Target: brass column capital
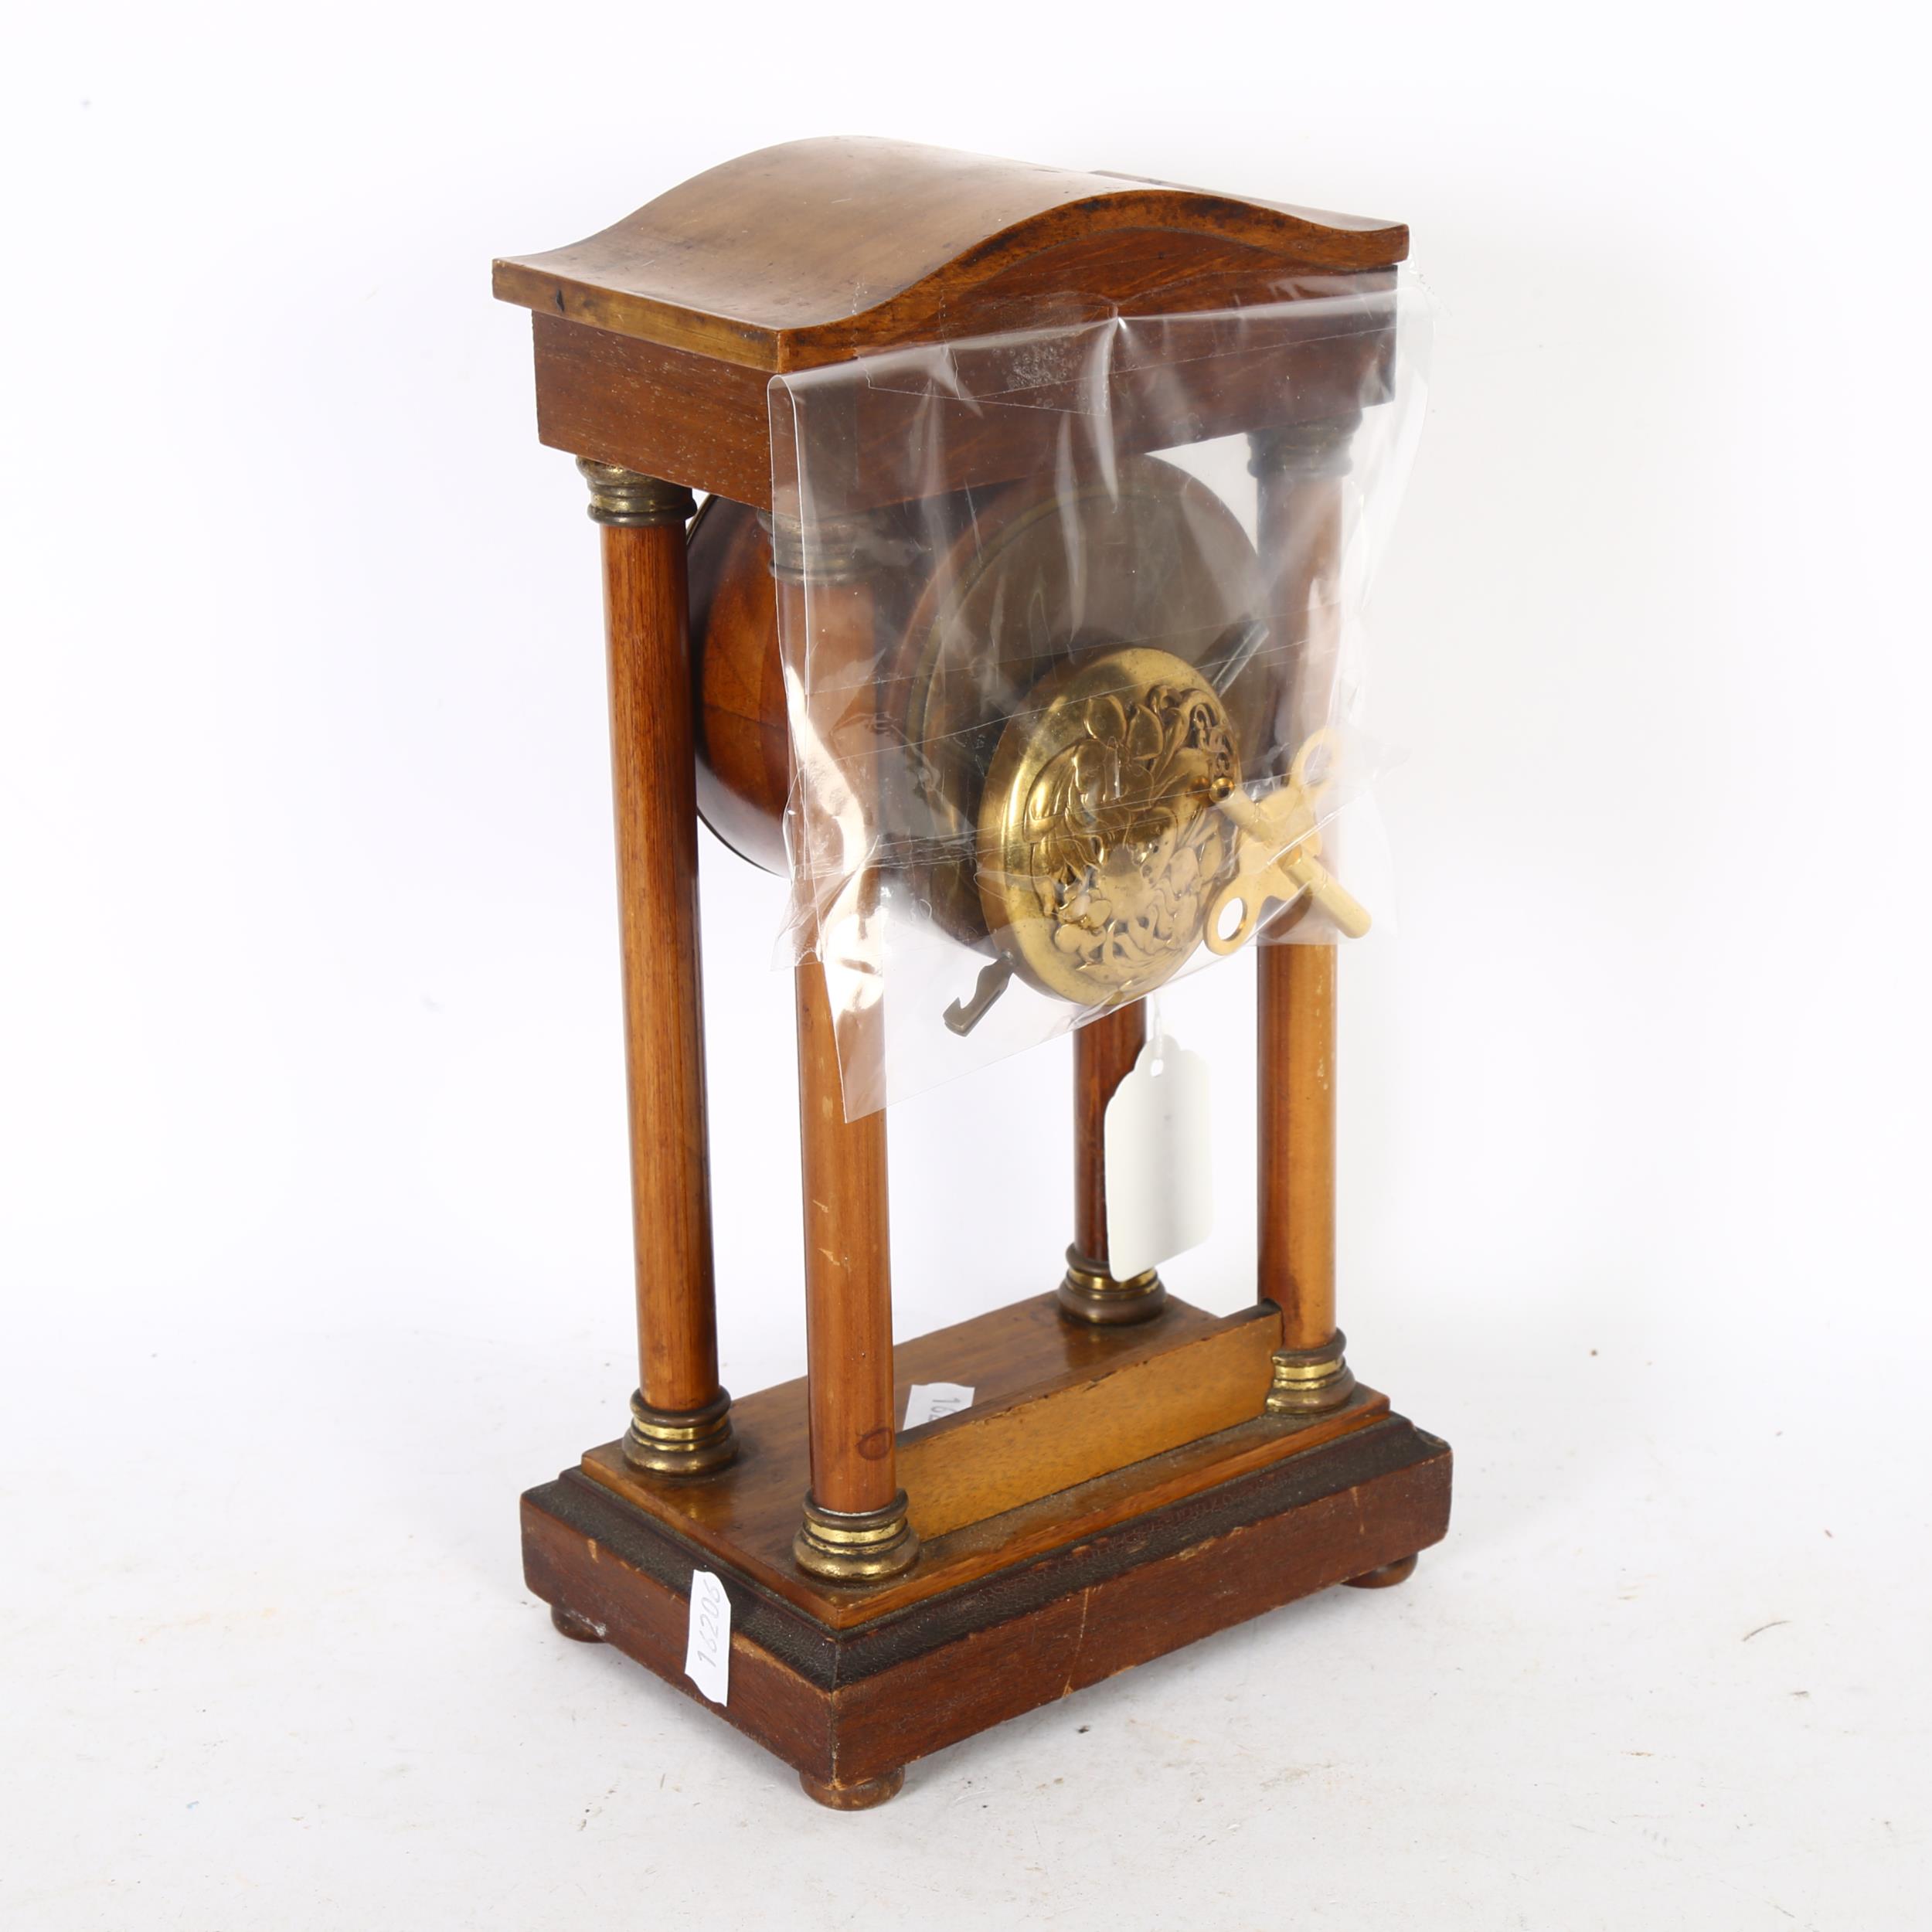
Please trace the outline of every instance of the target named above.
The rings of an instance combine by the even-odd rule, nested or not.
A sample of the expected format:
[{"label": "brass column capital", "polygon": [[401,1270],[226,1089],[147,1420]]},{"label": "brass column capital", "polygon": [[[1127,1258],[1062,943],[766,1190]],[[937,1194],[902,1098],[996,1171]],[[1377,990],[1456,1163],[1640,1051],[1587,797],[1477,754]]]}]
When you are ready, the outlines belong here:
[{"label": "brass column capital", "polygon": [[820,587],[860,582],[872,575],[887,560],[883,553],[879,519],[862,512],[808,521],[781,512],[760,512],[758,519],[770,539],[773,576],[780,582],[798,586],[809,580]]},{"label": "brass column capital", "polygon": [[587,513],[594,522],[618,527],[682,526],[695,513],[695,500],[691,492],[684,486],[586,457],[578,457],[576,464],[590,488],[591,501]]},{"label": "brass column capital", "polygon": [[1342,417],[1281,425],[1250,434],[1250,474],[1258,478],[1270,473],[1285,473],[1309,478],[1346,475],[1351,466],[1350,444],[1362,420],[1360,411],[1352,411]]}]

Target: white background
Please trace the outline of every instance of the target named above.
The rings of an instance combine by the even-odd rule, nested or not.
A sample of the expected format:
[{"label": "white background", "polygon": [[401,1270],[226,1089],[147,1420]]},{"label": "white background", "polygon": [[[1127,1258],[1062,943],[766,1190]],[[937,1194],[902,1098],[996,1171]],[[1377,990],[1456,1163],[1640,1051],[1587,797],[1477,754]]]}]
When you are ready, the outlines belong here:
[{"label": "white background", "polygon": [[[29,1932],[130,1927],[1906,1927],[1925,1923],[1927,1815],[1923,454],[1926,274],[1903,9],[36,8],[10,29],[0,107],[0,1917]],[[777,1763],[613,1654],[559,1640],[519,1583],[514,1503],[614,1431],[633,1380],[595,536],[568,460],[535,441],[526,317],[489,301],[492,255],[587,233],[699,169],[785,138],[869,131],[1390,215],[1442,303],[1430,421],[1373,615],[1400,935],[1351,955],[1345,978],[1342,1313],[1359,1367],[1458,1454],[1455,1525],[1406,1589],[1281,1611],[915,1767],[872,1814],[819,1811]],[[893,1118],[902,1334],[1049,1285],[1067,1223],[1066,1048],[910,1104]],[[726,1379],[748,1390],[801,1359],[787,983],[767,970],[779,893],[706,841]],[[1176,1031],[1214,1059],[1227,1181],[1220,1233],[1170,1277],[1214,1307],[1245,1299],[1249,968],[1203,975],[1168,1002]]]}]

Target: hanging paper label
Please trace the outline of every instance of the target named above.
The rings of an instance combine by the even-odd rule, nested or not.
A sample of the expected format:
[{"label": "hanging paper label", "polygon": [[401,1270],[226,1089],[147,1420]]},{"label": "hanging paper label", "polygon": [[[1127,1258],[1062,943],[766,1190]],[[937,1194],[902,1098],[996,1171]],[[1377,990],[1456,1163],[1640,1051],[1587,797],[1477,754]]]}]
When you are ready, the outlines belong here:
[{"label": "hanging paper label", "polygon": [[940,1417],[958,1413],[972,1405],[975,1388],[946,1382],[925,1385],[913,1385],[910,1390],[903,1427],[909,1430]]},{"label": "hanging paper label", "polygon": [[706,1699],[721,1706],[727,1703],[730,1647],[730,1604],[721,1581],[713,1573],[696,1570],[692,1577],[685,1672]]},{"label": "hanging paper label", "polygon": [[1117,1281],[1129,1279],[1207,1240],[1213,1226],[1209,1068],[1203,1056],[1179,1049],[1171,1038],[1155,1031],[1108,1103],[1104,1117],[1104,1143],[1109,1271]]}]

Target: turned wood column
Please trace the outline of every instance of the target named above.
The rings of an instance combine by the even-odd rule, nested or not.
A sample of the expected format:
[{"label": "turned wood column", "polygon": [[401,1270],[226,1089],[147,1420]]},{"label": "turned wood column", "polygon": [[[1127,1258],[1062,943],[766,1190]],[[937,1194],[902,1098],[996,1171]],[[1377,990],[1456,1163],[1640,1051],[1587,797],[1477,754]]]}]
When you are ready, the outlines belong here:
[{"label": "turned wood column", "polygon": [[[1257,957],[1257,1125],[1259,1293],[1281,1308],[1284,1332],[1267,1406],[1285,1415],[1320,1413],[1345,1403],[1354,1386],[1335,1314],[1335,1151],[1336,948],[1332,943],[1267,943],[1265,927]],[[1279,714],[1281,743],[1288,755],[1332,719],[1340,641],[1338,581],[1349,444],[1359,417],[1292,426],[1252,436],[1250,468],[1257,481],[1257,527],[1273,638],[1291,654]]]},{"label": "turned wood column", "polygon": [[1282,1309],[1285,1349],[1320,1350],[1335,1336],[1335,1199],[1336,948],[1332,945],[1283,944],[1260,950],[1258,1009],[1260,1293]]},{"label": "turned wood column", "polygon": [[735,1453],[728,1396],[719,1383],[710,1209],[697,890],[696,825],[685,546],[693,499],[684,488],[586,459],[578,463],[591,491],[590,517],[602,526],[627,1068],[639,1373],[623,1452],[631,1465],[663,1475],[699,1475],[729,1463]]},{"label": "turned wood column", "polygon": [[1062,1313],[1072,1320],[1111,1326],[1145,1321],[1160,1314],[1166,1300],[1165,1287],[1153,1267],[1120,1281],[1111,1273],[1108,1244],[1104,1151],[1105,1111],[1116,1090],[1134,1065],[1148,1039],[1145,1001],[1138,1001],[1092,1020],[1074,1033],[1075,1231],[1058,1298]]},{"label": "turned wood column", "polygon": [[[840,1065],[863,1080],[883,1034],[876,1010],[864,1022],[832,1012],[822,965],[815,958],[800,964],[795,973],[807,1335],[810,1488],[794,1545],[794,1560],[811,1575],[858,1585],[900,1574],[917,1561],[920,1547],[896,1479],[886,1125],[883,1107],[847,1121]],[[809,626],[809,655],[828,693],[845,692],[849,709],[828,727],[833,748],[855,788],[875,791],[878,749],[871,567],[863,520],[814,529],[810,549],[811,591],[805,590],[806,548],[797,523],[774,517],[771,547],[784,634],[797,641]],[[863,921],[876,916],[876,879],[869,873],[854,881],[838,916]]]},{"label": "turned wood column", "polygon": [[803,1188],[811,1488],[793,1549],[801,1568],[837,1581],[864,1582],[898,1573],[916,1561],[919,1549],[896,1474],[886,1121],[883,1109],[849,1122],[844,1117],[835,1026],[821,967],[815,961],[801,964],[796,975]]}]

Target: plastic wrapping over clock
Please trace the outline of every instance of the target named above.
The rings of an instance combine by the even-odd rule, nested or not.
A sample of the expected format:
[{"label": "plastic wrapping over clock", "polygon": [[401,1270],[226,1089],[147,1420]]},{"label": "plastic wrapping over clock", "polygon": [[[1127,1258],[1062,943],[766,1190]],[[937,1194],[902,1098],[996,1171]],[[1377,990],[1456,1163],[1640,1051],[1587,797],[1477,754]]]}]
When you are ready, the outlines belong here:
[{"label": "plastic wrapping over clock", "polygon": [[1093,320],[896,351],[773,379],[773,556],[794,774],[785,828],[792,883],[787,947],[821,964],[835,1015],[847,1115],[857,1116],[1066,1031],[1253,944],[1352,941],[1389,916],[1371,787],[1384,758],[1363,724],[1363,611],[1420,422],[1426,298],[1386,273],[1294,283],[1277,302],[1233,311]]}]

